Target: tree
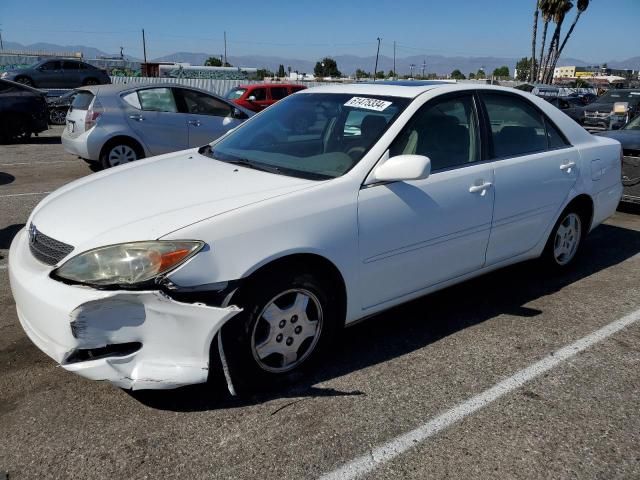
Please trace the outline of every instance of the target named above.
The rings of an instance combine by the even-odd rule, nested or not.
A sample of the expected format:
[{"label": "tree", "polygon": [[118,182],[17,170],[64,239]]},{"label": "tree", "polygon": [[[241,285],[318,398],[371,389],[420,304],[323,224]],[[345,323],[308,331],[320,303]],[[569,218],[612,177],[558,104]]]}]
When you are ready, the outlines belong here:
[{"label": "tree", "polygon": [[205,67],[206,66],[220,67],[224,65],[221,59],[216,57],[209,57],[204,63]]},{"label": "tree", "polygon": [[[544,56],[544,52],[548,27],[548,25],[552,18],[555,9],[557,9],[559,4],[562,0],[538,0],[539,8],[544,22],[543,29],[542,41],[541,46],[540,55],[537,68],[542,68]],[[536,72],[537,75],[536,80],[542,80],[543,71],[539,71],[541,72]]]},{"label": "tree", "polygon": [[450,75],[452,79],[458,80],[462,80],[466,78],[464,74],[458,69],[455,69]]},{"label": "tree", "polygon": [[468,74],[468,78],[471,80],[476,78],[476,76],[474,72],[471,72]]},{"label": "tree", "polygon": [[358,68],[355,73],[356,79],[363,78],[367,78],[371,77],[371,74],[359,68]]},{"label": "tree", "polygon": [[554,4],[555,7],[552,12],[552,19],[556,25],[554,31],[551,42],[549,46],[548,51],[543,64],[541,64],[542,78],[543,83],[551,83],[553,79],[554,73],[551,67],[552,58],[553,58],[559,46],[560,37],[562,24],[568,11],[573,7],[573,3],[569,0],[557,0]]},{"label": "tree", "polygon": [[486,79],[486,75],[483,69],[479,69],[476,74],[476,79]]},{"label": "tree", "polygon": [[337,64],[335,60],[329,57],[325,57],[320,61],[316,62],[314,69],[314,75],[317,77],[341,77],[342,75],[338,69]]},{"label": "tree", "polygon": [[[540,9],[540,0],[536,0],[536,7],[534,13],[534,19],[532,33],[531,59],[536,59],[537,28]],[[533,67],[529,70],[529,81],[533,82],[535,78],[536,74],[535,63]]]},{"label": "tree", "polygon": [[395,78],[397,74],[393,70],[389,70],[388,74],[387,75],[388,78]]},{"label": "tree", "polygon": [[532,71],[533,71],[531,58],[523,57],[516,64],[516,79],[522,81],[526,81],[531,79]]},{"label": "tree", "polygon": [[551,70],[554,71],[558,61],[567,42],[573,32],[578,21],[581,15],[586,11],[589,6],[589,0],[577,0],[577,13],[575,18],[560,47],[557,51],[554,58],[552,63]]},{"label": "tree", "polygon": [[495,77],[502,78],[509,77],[510,75],[510,71],[508,66],[502,66],[495,69],[494,68],[493,75]]},{"label": "tree", "polygon": [[279,66],[278,73],[278,77],[282,78],[286,76],[284,65],[280,64]]},{"label": "tree", "polygon": [[384,79],[385,77],[385,75],[383,71],[379,71],[377,72],[376,73],[376,79]]},{"label": "tree", "polygon": [[265,78],[269,78],[274,76],[274,73],[267,69],[263,68],[261,69],[257,69],[256,76],[257,74],[257,78],[262,80]]}]

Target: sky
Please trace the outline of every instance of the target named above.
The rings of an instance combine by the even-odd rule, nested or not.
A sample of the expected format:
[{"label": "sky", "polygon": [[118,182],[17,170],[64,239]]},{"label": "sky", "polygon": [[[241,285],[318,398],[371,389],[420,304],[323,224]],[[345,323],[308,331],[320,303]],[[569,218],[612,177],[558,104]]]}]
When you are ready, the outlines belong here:
[{"label": "sky", "polygon": [[[142,58],[141,28],[145,29],[147,40],[147,57],[152,58],[179,51],[219,54],[223,52],[223,31],[227,32],[228,55],[264,55],[313,60],[328,56],[351,54],[361,56],[376,55],[377,37],[381,38],[381,55],[393,56],[393,41],[397,41],[397,57],[423,55],[520,57],[530,55],[534,0],[289,0],[224,0],[148,0],[0,0],[0,27],[4,40],[28,44],[38,42],[96,47],[109,53],[118,53],[121,45],[125,54]],[[640,23],[640,0],[591,0],[590,7],[580,20],[563,56],[596,63],[627,58],[640,55],[640,41],[637,34]],[[574,15],[573,10],[565,24],[570,25]]]}]

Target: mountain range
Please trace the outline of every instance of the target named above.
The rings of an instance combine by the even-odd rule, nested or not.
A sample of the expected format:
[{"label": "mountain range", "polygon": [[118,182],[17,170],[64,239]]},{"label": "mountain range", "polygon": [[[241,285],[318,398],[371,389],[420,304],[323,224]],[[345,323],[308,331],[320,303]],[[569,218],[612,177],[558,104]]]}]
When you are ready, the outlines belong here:
[{"label": "mountain range", "polygon": [[[481,67],[487,72],[492,72],[495,68],[505,65],[512,70],[519,58],[486,56],[482,57],[466,56],[416,55],[396,59],[396,69],[400,74],[409,73],[412,64],[414,73],[422,73],[423,61],[426,65],[424,72],[442,75],[451,73],[455,69],[459,69],[465,74],[478,71]],[[235,66],[266,68],[276,72],[280,64],[299,72],[312,73],[317,60],[258,55],[244,55],[240,56],[228,56],[228,62]],[[110,54],[95,48],[82,45],[60,45],[40,42],[28,45],[24,45],[14,42],[3,42],[6,50],[40,50],[56,52],[81,52],[86,59],[118,56],[118,54]],[[338,55],[331,57],[336,60],[339,70],[346,75],[352,75],[358,67],[370,73],[374,70],[375,56]],[[640,70],[640,55],[627,59],[620,60],[588,61],[572,58],[562,58],[560,64],[581,66],[606,64],[611,68],[623,68]],[[201,65],[213,54],[198,52],[178,52],[151,59],[148,61],[161,61],[184,62],[194,65]],[[379,56],[378,70],[387,71],[393,69],[393,58],[386,56]],[[141,61],[141,59],[126,56],[130,61]]]}]

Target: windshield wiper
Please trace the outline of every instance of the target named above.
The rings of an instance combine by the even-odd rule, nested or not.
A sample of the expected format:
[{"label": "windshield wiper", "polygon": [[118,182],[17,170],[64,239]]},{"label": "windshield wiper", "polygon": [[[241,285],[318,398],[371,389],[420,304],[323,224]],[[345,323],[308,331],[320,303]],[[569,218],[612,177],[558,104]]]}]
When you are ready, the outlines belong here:
[{"label": "windshield wiper", "polygon": [[198,153],[219,161],[257,170],[277,174],[282,174],[281,169],[277,167],[251,161],[247,159],[243,158],[221,159],[215,157],[212,147],[209,145],[204,145],[198,149]]}]

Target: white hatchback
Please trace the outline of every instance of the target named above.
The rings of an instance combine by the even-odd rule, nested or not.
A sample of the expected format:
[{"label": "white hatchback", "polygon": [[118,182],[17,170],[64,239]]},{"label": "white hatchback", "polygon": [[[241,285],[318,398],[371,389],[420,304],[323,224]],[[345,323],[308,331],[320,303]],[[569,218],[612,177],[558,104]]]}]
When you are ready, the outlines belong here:
[{"label": "white hatchback", "polygon": [[212,364],[223,365],[230,386],[247,389],[291,378],[291,372],[306,366],[323,350],[331,349],[331,337],[343,326],[406,301],[509,264],[541,256],[552,266],[563,269],[573,261],[586,234],[614,212],[622,194],[620,143],[606,138],[594,137],[546,101],[510,88],[414,82],[408,84],[354,84],[310,89],[279,102],[208,146],[139,161],[80,179],[52,193],[38,205],[11,246],[9,263],[11,284],[21,324],[34,343],[66,369],[91,379],[106,380],[125,388],[166,388],[206,381]]}]

